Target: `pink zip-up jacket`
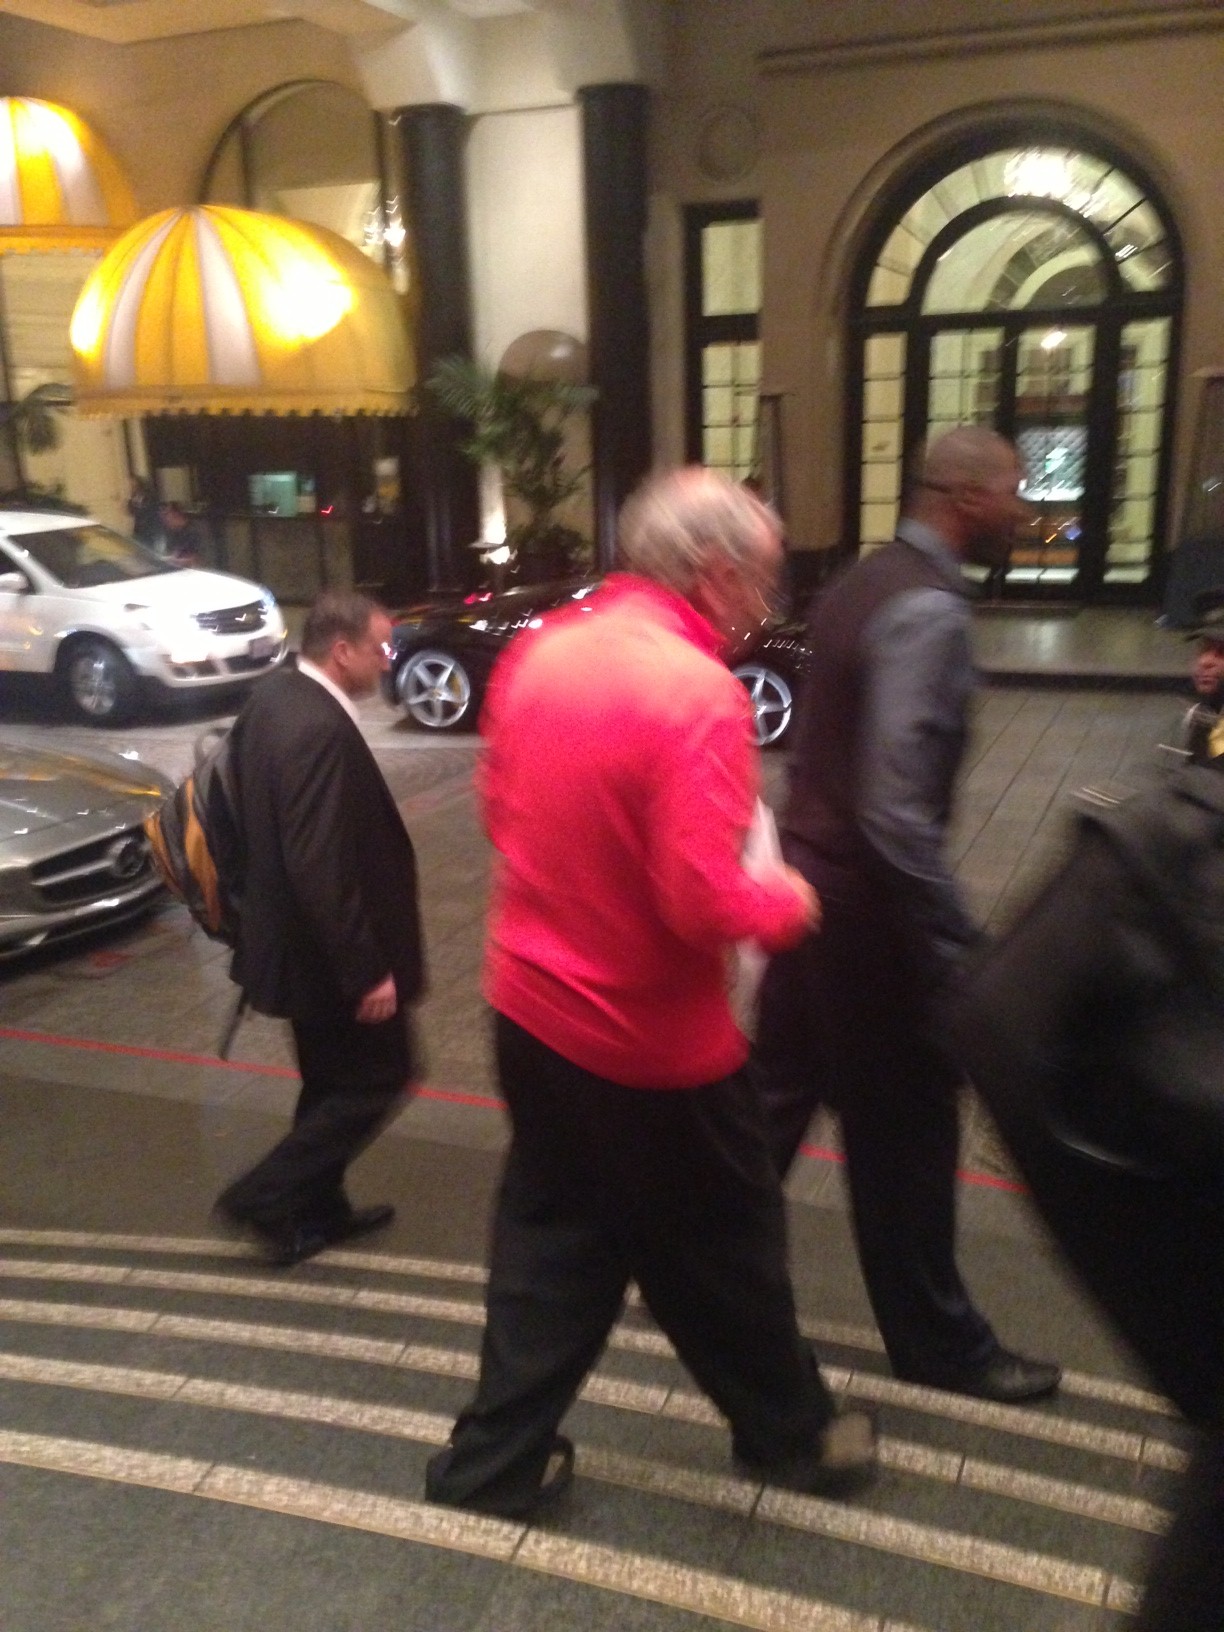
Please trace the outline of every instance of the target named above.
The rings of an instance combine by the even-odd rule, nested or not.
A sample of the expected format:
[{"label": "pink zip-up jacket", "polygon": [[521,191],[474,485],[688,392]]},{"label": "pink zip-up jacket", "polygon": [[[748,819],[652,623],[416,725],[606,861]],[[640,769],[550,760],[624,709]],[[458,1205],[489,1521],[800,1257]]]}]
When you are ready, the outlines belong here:
[{"label": "pink zip-up jacket", "polygon": [[758,789],[759,771],[747,694],[719,659],[720,635],[686,600],[652,581],[618,574],[587,599],[548,616],[517,638],[495,667],[482,719],[486,745],[478,780],[486,829],[497,851],[483,989],[492,1006],[576,1065],[625,1086],[679,1090],[719,1079],[743,1065],[748,1047],[727,1003],[728,951],[738,940],[755,939],[769,952],[797,943],[806,929],[802,904],[782,881],[755,882],[739,861]]}]

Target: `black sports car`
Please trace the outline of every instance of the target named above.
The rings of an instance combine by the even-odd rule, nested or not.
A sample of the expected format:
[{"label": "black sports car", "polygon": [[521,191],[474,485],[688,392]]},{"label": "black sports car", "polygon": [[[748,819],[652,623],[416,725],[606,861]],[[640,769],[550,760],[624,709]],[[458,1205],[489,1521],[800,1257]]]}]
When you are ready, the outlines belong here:
[{"label": "black sports car", "polygon": [[[384,682],[388,700],[399,703],[417,727],[440,731],[474,728],[483,691],[496,658],[516,632],[533,624],[546,612],[596,592],[600,579],[517,587],[500,593],[483,591],[450,600],[438,600],[413,607],[396,616],[390,670]],[[809,656],[801,621],[788,621],[767,631],[750,655],[732,670],[749,691],[753,706],[758,744],[768,746],[783,743],[792,724],[799,686],[806,671]]]}]

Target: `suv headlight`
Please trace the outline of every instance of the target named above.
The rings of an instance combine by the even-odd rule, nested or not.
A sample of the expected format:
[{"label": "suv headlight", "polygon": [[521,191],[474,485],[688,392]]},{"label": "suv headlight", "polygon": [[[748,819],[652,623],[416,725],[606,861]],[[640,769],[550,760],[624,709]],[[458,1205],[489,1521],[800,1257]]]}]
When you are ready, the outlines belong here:
[{"label": "suv headlight", "polygon": [[172,665],[183,665],[205,662],[210,658],[210,641],[208,636],[188,613],[157,612],[143,605],[128,603],[123,609],[133,617],[139,627],[152,637]]},{"label": "suv headlight", "polygon": [[259,599],[266,625],[275,626],[283,623],[279,608],[275,598],[270,590],[264,586],[258,586]]}]

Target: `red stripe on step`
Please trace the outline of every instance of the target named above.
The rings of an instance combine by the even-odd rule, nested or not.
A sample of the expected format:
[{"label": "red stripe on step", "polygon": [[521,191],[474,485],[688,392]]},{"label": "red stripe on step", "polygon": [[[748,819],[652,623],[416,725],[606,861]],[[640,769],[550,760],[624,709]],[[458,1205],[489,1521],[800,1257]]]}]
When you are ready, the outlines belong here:
[{"label": "red stripe on step", "polygon": [[[967,1185],[996,1189],[1015,1194],[1027,1194],[1026,1186],[994,1175],[958,1169],[957,1178]],[[846,1159],[842,1153],[830,1149],[802,1143],[798,1152],[809,1159],[843,1165]]]},{"label": "red stripe on step", "polygon": [[[224,1060],[219,1057],[138,1045],[127,1045],[100,1040],[60,1035],[9,1027],[0,1027],[0,1039],[17,1041],[173,1063],[287,1079],[296,1079],[298,1074],[295,1069],[262,1063]],[[493,1097],[457,1090],[423,1087],[418,1091],[421,1097],[439,1101],[497,1110],[502,1108],[501,1101]]]},{"label": "red stripe on step", "polygon": [[[203,1067],[218,1070],[293,1079],[298,1073],[291,1068],[253,1062],[223,1060],[216,1056],[47,1033],[0,1025],[0,1039]],[[503,1103],[495,1097],[453,1089],[421,1087],[419,1096],[434,1101],[500,1111]],[[1026,1193],[1023,1185],[989,1174],[961,1171],[957,1176],[966,1184],[1020,1194]],[[844,1164],[844,1158],[839,1152],[803,1143],[799,1153],[810,1160]]]}]

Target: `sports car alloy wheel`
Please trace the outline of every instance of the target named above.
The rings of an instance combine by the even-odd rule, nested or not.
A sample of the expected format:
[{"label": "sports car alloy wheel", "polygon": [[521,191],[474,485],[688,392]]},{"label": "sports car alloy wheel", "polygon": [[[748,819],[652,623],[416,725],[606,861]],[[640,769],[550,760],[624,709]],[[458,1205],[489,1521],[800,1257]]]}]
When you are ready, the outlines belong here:
[{"label": "sports car alloy wheel", "polygon": [[395,689],[399,700],[414,723],[427,729],[444,730],[457,728],[471,715],[473,700],[473,688],[470,678],[459,660],[440,650],[424,650],[414,654],[405,661],[396,678]]},{"label": "sports car alloy wheel", "polygon": [[762,747],[777,743],[785,735],[791,723],[794,705],[792,691],[786,680],[774,670],[752,663],[738,666],[733,672],[748,690],[753,710],[757,744]]}]

